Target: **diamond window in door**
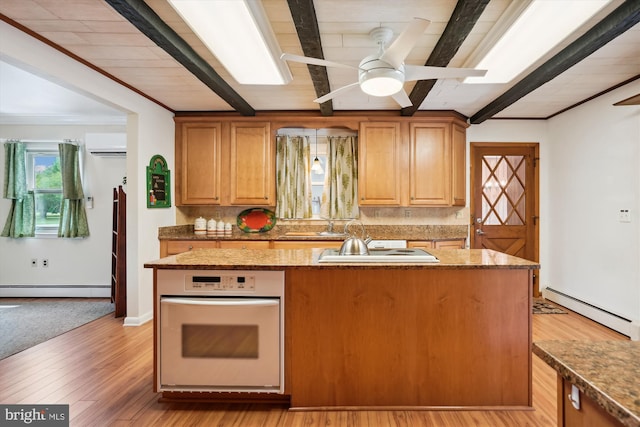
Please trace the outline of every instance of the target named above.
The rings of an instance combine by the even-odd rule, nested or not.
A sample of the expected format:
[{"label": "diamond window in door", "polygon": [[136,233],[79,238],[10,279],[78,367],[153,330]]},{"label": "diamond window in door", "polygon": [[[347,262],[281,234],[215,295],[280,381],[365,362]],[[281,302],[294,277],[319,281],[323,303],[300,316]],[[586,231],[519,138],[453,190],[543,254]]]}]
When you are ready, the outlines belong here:
[{"label": "diamond window in door", "polygon": [[525,225],[525,179],[526,165],[525,156],[515,155],[511,156],[487,155],[482,157],[482,224],[487,225]]}]

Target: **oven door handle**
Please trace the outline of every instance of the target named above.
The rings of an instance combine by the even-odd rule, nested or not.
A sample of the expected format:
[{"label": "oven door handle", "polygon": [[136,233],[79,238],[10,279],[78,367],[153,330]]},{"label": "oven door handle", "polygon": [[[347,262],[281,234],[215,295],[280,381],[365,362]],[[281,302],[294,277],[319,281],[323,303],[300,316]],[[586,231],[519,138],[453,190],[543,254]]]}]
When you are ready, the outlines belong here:
[{"label": "oven door handle", "polygon": [[279,299],[224,299],[202,298],[195,298],[191,299],[185,298],[161,298],[161,303],[181,305],[217,306],[245,306],[260,307],[275,306],[279,305]]}]

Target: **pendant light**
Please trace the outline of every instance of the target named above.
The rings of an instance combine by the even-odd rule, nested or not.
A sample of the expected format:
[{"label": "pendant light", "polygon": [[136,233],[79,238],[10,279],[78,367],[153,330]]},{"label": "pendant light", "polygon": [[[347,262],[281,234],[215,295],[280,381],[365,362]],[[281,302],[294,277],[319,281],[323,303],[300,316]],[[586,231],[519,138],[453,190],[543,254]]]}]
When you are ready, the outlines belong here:
[{"label": "pendant light", "polygon": [[322,165],[317,155],[318,149],[317,150],[318,140],[317,129],[316,129],[315,150],[315,158],[312,165],[311,170],[313,173],[318,174],[323,174],[324,172]]}]

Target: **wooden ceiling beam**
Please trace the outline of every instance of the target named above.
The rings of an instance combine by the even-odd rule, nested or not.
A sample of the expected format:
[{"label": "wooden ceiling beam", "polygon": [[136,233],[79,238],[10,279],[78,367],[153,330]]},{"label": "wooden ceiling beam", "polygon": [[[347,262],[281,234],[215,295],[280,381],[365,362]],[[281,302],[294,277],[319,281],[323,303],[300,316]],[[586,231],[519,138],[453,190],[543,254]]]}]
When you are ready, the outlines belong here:
[{"label": "wooden ceiling beam", "polygon": [[[313,0],[287,0],[303,51],[304,56],[321,59],[325,59],[323,53],[318,23],[313,2]],[[331,91],[326,67],[308,64],[307,66],[318,98],[327,94]],[[332,99],[320,104],[320,111],[323,116],[333,116],[333,108]]]},{"label": "wooden ceiling beam", "polygon": [[191,46],[166,24],[160,18],[154,11],[141,0],[106,0],[112,7],[139,30],[181,64],[232,107],[241,114],[247,116],[253,116],[257,113],[203,58],[199,56]]},{"label": "wooden ceiling beam", "polygon": [[471,124],[479,124],[490,118],[528,94],[564,72],[568,69],[635,25],[640,21],[640,0],[628,0],[580,37],[549,60],[525,77],[504,93],[472,116],[470,120]]},{"label": "wooden ceiling beam", "polygon": [[[457,52],[471,31],[490,0],[459,0],[453,12],[443,33],[425,64],[425,66],[431,66],[446,67]],[[432,79],[418,81],[409,95],[412,106],[403,108],[400,113],[404,116],[410,116],[415,113],[435,84],[437,80]]]}]

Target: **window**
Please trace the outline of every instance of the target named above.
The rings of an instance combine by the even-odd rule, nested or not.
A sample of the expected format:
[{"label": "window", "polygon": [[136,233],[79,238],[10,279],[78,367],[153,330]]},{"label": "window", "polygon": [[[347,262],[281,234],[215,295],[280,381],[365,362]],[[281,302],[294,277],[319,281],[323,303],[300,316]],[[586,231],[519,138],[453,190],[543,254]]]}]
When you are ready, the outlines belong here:
[{"label": "window", "polygon": [[35,231],[36,235],[57,234],[59,225],[62,196],[62,179],[60,167],[60,160],[58,150],[27,150],[27,165],[28,187],[34,191],[35,201],[35,221],[36,227]]}]

